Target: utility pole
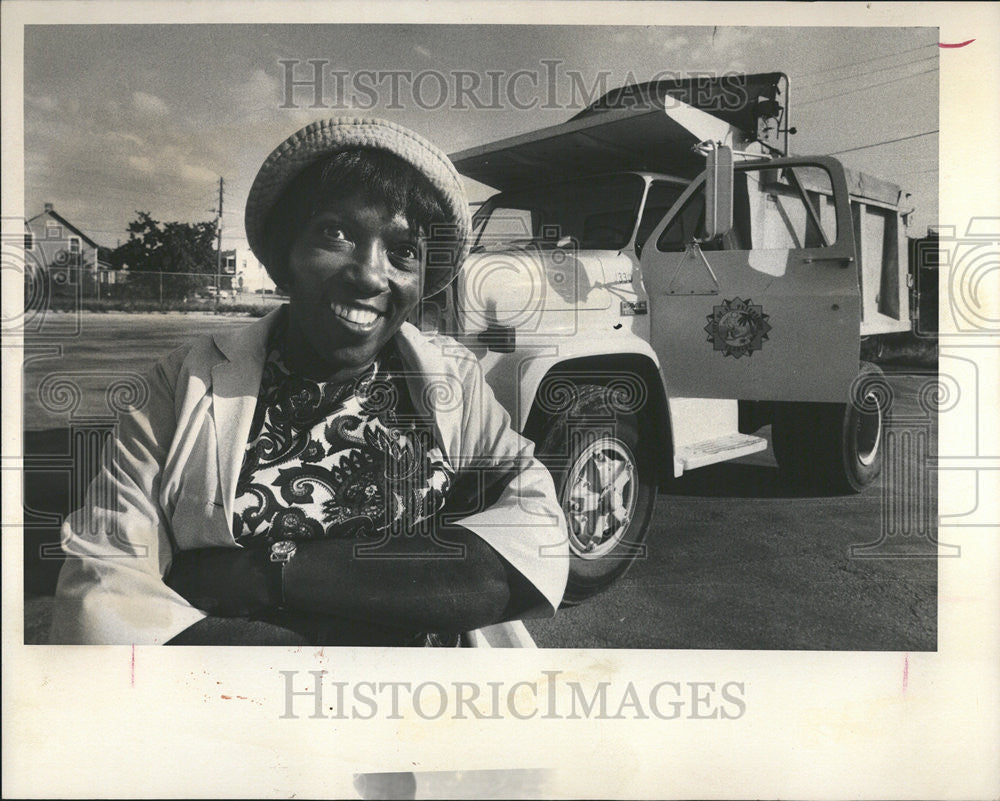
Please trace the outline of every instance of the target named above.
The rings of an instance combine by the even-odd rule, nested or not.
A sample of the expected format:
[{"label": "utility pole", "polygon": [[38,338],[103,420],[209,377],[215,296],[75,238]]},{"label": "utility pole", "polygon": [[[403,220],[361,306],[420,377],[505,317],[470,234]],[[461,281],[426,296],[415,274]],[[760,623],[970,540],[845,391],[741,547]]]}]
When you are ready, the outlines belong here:
[{"label": "utility pole", "polygon": [[217,257],[215,281],[215,289],[214,310],[217,314],[219,310],[221,269],[222,263],[222,252],[221,248],[222,238],[223,191],[224,181],[220,175],[219,184],[219,200],[217,212]]}]

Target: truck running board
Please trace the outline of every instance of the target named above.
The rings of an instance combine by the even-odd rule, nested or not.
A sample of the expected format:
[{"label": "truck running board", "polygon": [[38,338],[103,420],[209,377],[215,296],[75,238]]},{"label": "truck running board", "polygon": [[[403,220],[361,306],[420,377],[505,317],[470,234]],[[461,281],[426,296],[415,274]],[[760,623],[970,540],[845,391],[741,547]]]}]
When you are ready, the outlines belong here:
[{"label": "truck running board", "polygon": [[768,447],[766,438],[735,432],[715,439],[705,440],[678,448],[674,457],[674,476],[679,477],[686,471],[719,462],[730,460],[764,450]]}]

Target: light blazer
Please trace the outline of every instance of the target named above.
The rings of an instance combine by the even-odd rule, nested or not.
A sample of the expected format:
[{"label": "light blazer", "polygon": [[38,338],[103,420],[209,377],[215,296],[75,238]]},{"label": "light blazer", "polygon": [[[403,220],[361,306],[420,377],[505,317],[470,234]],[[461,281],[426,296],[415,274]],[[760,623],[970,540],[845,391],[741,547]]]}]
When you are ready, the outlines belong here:
[{"label": "light blazer", "polygon": [[[277,311],[247,326],[200,339],[168,355],[150,372],[148,400],[120,420],[118,435],[107,450],[102,469],[89,488],[87,505],[68,517],[62,528],[63,550],[73,557],[63,565],[57,586],[51,638],[52,643],[161,644],[207,615],[164,584],[174,551],[210,547],[238,547],[231,530],[237,482],[254,413],[270,333]],[[396,336],[416,408],[432,418],[442,450],[456,470],[516,464],[522,468],[494,505],[455,522],[483,538],[539,590],[539,602],[526,616],[552,615],[560,602],[568,574],[567,535],[550,474],[533,455],[533,445],[511,428],[509,415],[494,397],[473,354],[450,338],[424,334],[407,322]]]}]

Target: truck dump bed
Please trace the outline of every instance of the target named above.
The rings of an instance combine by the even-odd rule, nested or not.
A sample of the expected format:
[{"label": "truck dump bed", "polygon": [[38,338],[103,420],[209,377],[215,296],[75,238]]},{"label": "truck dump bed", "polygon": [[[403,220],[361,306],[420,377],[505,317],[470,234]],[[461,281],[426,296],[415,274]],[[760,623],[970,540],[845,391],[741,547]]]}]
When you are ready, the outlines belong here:
[{"label": "truck dump bed", "polygon": [[609,92],[567,122],[458,152],[451,156],[459,172],[481,182],[505,191],[522,186],[601,173],[644,170],[692,178],[703,170],[703,158],[691,150],[693,145],[709,139],[742,148],[757,139],[757,118],[763,102],[774,102],[782,73],[756,75],[734,75],[717,78],[702,77],[629,86]]},{"label": "truck dump bed", "polygon": [[572,121],[452,154],[451,158],[460,173],[502,191],[507,191],[534,184],[549,183],[603,173],[647,170],[692,178],[703,169],[704,159],[690,150],[703,133],[705,138],[721,138],[727,136],[729,125],[710,118],[697,135],[661,110],[637,111],[626,109],[606,112],[599,117]]}]

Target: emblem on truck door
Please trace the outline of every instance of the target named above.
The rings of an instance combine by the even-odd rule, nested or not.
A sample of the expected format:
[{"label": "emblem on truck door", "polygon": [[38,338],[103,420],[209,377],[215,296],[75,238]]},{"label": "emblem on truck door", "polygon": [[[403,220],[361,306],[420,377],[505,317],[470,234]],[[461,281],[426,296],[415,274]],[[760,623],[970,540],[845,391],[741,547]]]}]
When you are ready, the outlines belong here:
[{"label": "emblem on truck door", "polygon": [[732,356],[738,359],[744,355],[752,356],[752,352],[761,349],[771,327],[768,322],[769,315],[763,313],[761,305],[753,305],[749,298],[745,301],[737,297],[731,300],[724,300],[722,304],[713,306],[713,313],[707,316],[708,323],[704,329],[709,335],[707,341],[712,343],[714,350],[721,351],[724,356]]}]

